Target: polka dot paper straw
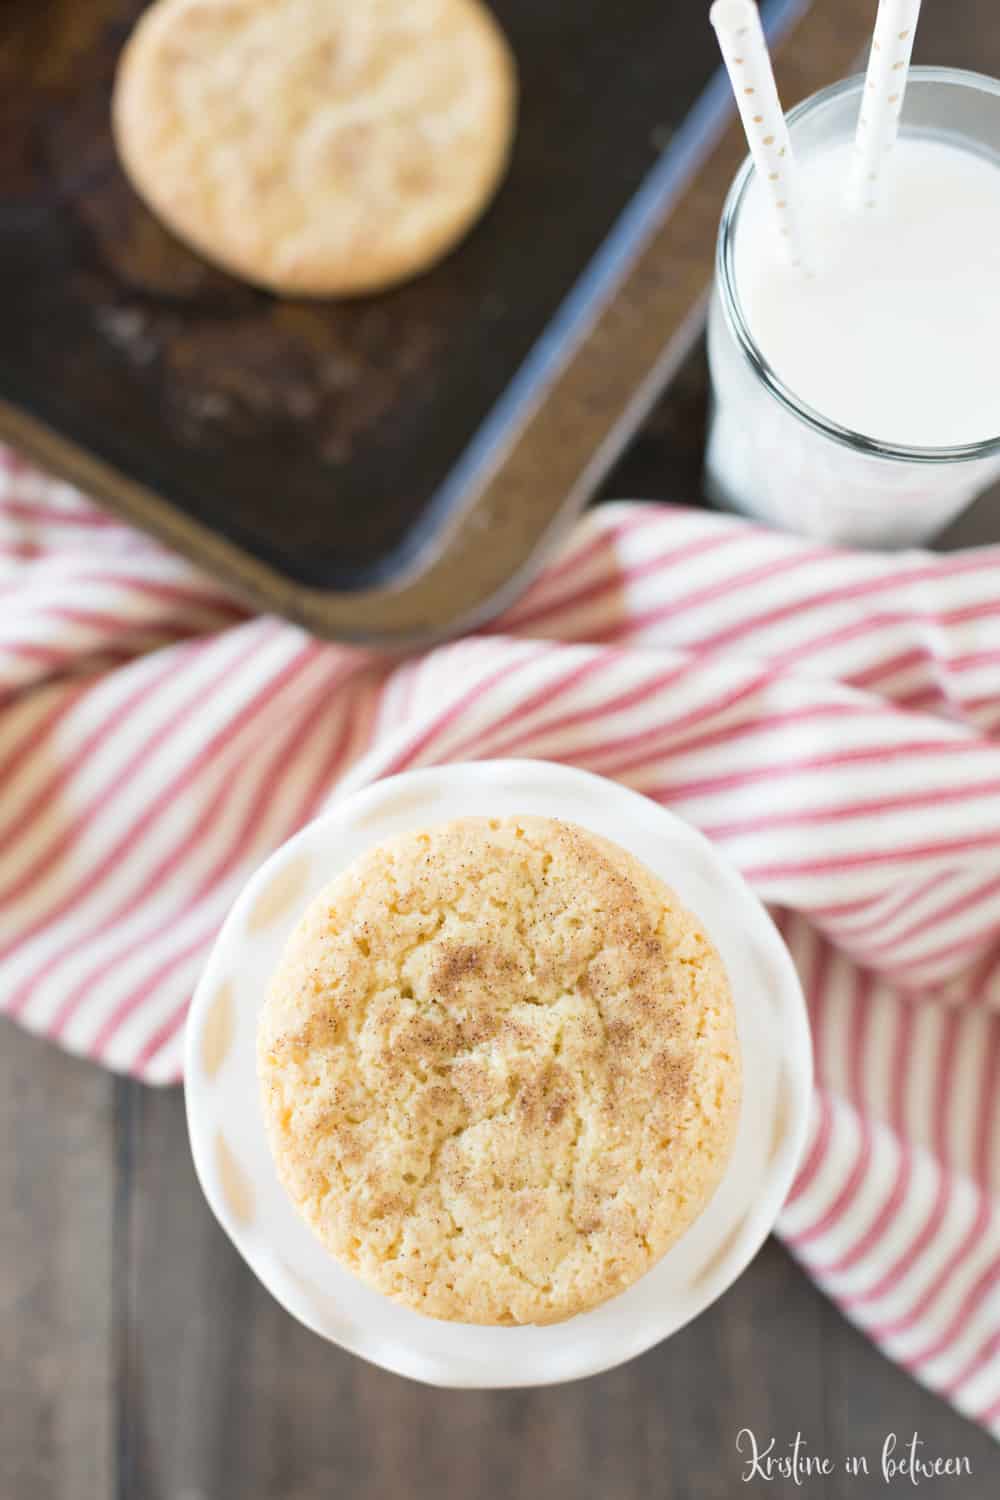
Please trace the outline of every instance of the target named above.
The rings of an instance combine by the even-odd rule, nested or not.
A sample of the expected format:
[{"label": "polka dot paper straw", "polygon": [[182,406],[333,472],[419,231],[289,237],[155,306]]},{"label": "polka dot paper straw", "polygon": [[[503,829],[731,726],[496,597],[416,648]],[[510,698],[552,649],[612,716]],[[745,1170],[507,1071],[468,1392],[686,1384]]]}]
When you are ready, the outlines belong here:
[{"label": "polka dot paper straw", "polygon": [[887,160],[896,138],[921,0],[880,0],[871,47],[855,140],[850,181],[851,201],[855,208],[875,208],[881,200]]},{"label": "polka dot paper straw", "polygon": [[757,8],[750,0],[716,0],[709,14],[734,91],[735,98],[754,165],[768,193],[779,237],[792,266],[805,267],[798,213],[795,169],[789,137]]}]

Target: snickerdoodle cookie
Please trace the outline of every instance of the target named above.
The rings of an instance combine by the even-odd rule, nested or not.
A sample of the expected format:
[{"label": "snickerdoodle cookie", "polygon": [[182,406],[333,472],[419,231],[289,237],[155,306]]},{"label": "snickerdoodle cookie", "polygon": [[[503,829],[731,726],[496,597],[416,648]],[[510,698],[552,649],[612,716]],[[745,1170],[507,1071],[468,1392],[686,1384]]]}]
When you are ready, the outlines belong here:
[{"label": "snickerdoodle cookie", "polygon": [[380,1291],[432,1317],[484,1324],[545,1323],[569,1317],[624,1290],[652,1266],[704,1207],[724,1169],[739,1117],[740,1063],[732,1001],[722,961],[697,921],[650,871],[617,845],[567,822],[526,817],[462,819],[398,837],[373,849],[333,881],[306,912],[289,941],[260,1018],[258,1061],[264,1116],[278,1172],[292,1199],[334,1257]]},{"label": "snickerdoodle cookie", "polygon": [[507,160],[514,120],[515,72],[510,50],[490,12],[476,0],[155,0],[138,24],[120,62],[113,99],[113,130],[122,162],[136,190],[175,233],[208,258],[252,282],[296,295],[353,295],[379,290],[423,270],[448,251],[478,217],[495,190]]}]

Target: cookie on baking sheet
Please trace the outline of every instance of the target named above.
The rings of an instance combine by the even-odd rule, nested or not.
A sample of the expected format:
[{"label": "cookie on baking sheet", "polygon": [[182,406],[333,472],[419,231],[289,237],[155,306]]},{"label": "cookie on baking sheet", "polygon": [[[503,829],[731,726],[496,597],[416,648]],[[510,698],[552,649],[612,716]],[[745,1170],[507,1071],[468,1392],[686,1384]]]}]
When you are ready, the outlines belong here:
[{"label": "cookie on baking sheet", "polygon": [[722,961],[698,922],[648,869],[620,847],[568,822],[528,817],[463,819],[400,836],[367,852],[316,898],[294,930],[273,981],[257,1028],[262,1110],[279,1176],[295,1204],[334,1257],[382,1293],[432,1317],[482,1324],[544,1323],[564,1319],[621,1292],[647,1271],[700,1213],[721,1177],[736,1133],[740,1092],[740,1059],[731,994]]},{"label": "cookie on baking sheet", "polygon": [[489,11],[477,0],[157,0],[141,18],[119,62],[112,108],[114,134],[121,161],[137,192],[177,236],[232,273],[280,292],[314,296],[363,294],[390,286],[429,267],[455,244],[487,205],[504,170],[514,126],[515,70],[509,47]]}]

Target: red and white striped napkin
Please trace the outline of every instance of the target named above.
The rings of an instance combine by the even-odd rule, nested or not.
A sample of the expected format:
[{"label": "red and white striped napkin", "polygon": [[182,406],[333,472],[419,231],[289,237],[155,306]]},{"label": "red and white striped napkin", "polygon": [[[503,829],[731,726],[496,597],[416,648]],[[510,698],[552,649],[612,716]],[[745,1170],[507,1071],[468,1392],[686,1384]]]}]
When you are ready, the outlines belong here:
[{"label": "red and white striped napkin", "polygon": [[675,810],[716,840],[777,914],[809,999],[819,1069],[809,1146],[778,1229],[813,1277],[888,1354],[1000,1437],[1000,547],[946,556],[849,554],[694,510],[606,505],[586,516],[558,560],[490,630],[401,662],[316,641],[286,622],[250,616],[221,586],[0,449],[0,997],[9,1014],[69,1048],[158,1084],[178,1078],[185,1007],[209,945],[239,887],[260,860],[345,786],[431,761],[509,755],[560,759],[619,779]]}]

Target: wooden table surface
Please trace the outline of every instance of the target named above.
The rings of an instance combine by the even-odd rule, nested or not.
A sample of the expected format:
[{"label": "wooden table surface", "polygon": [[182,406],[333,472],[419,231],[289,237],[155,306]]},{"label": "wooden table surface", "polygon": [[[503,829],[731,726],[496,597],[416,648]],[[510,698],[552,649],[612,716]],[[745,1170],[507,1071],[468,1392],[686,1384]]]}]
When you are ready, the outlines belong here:
[{"label": "wooden table surface", "polygon": [[[212,1219],[193,1177],[180,1090],[153,1091],[66,1056],[7,1023],[0,1048],[0,1300],[3,1316],[0,1386],[0,1497],[7,1500],[516,1500],[728,1500],[741,1492],[831,1500],[907,1492],[909,1484],[884,1485],[877,1460],[887,1432],[904,1442],[917,1430],[929,1456],[966,1455],[973,1475],[923,1485],[929,1500],[986,1500],[1000,1492],[1000,1448],[888,1362],[848,1324],[772,1239],[736,1285],[692,1326],[618,1371],[559,1388],[499,1393],[441,1393],[379,1371],[328,1345],[293,1322],[261,1288]],[[922,59],[1000,69],[1000,17],[992,0],[926,0],[919,49]],[[614,493],[685,496],[694,472],[678,460],[677,402],[656,413],[608,487]],[[785,1449],[800,1431],[807,1450],[835,1460],[831,1477],[741,1484],[745,1465],[734,1445],[741,1427]],[[964,543],[998,534],[994,519],[983,508],[955,534]],[[867,1479],[844,1473],[847,1454],[865,1454],[872,1472]],[[693,376],[694,431],[701,394]]]}]

